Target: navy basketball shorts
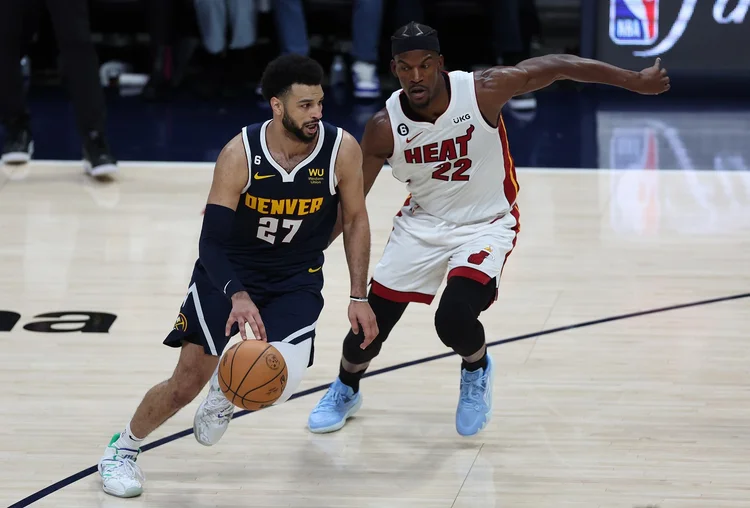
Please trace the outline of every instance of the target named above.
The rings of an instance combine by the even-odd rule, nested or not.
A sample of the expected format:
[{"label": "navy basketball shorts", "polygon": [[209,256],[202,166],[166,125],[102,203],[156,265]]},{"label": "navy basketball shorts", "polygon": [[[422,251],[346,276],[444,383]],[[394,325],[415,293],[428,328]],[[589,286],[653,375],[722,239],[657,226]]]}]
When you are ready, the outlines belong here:
[{"label": "navy basketball shorts", "polygon": [[[308,367],[312,365],[314,356],[313,346],[317,322],[324,305],[322,293],[322,273],[302,273],[274,282],[267,281],[248,287],[248,293],[257,307],[266,330],[268,343],[278,343],[274,346],[286,357],[284,344],[304,346],[294,349],[309,351],[309,358],[305,358]],[[187,293],[173,328],[164,341],[165,346],[181,347],[183,340],[202,346],[207,354],[220,357],[232,337],[239,333],[238,325],[234,323],[229,337],[225,335],[226,324],[232,308],[231,301],[211,283],[201,268],[195,267]],[[248,325],[248,339],[252,340],[252,332]]]}]

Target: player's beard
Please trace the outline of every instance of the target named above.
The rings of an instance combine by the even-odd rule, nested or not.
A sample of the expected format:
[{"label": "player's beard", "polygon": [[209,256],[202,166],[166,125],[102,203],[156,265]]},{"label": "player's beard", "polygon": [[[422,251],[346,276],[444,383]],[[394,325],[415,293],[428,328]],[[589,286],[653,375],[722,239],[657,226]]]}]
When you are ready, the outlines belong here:
[{"label": "player's beard", "polygon": [[296,125],[290,116],[289,116],[285,110],[282,120],[282,124],[286,130],[295,136],[296,138],[305,143],[311,143],[315,138],[317,132],[312,135],[305,134],[304,127],[308,124],[303,124],[301,127]]}]

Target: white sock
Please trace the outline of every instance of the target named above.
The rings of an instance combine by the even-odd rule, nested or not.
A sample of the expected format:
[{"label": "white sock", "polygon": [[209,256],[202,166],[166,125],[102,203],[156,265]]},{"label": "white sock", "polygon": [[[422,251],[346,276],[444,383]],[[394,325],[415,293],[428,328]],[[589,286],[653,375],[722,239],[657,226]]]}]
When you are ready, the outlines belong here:
[{"label": "white sock", "polygon": [[118,441],[122,446],[122,447],[135,450],[139,449],[144,439],[145,438],[138,438],[134,436],[130,428],[130,422],[128,422],[124,431],[122,432]]}]

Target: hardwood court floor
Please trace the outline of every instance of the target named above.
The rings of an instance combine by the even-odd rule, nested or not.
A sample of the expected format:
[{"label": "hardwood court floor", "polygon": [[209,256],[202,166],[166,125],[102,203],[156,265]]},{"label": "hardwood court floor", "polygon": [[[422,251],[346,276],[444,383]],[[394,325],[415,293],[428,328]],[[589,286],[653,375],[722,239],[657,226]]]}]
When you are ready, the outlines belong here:
[{"label": "hardwood court floor", "polygon": [[[222,442],[205,449],[190,434],[143,453],[139,461],[148,479],[143,497],[120,501],[101,492],[97,474],[86,475],[32,504],[49,507],[303,507],[326,508],[575,507],[746,508],[750,503],[750,363],[750,299],[741,298],[574,327],[581,323],[657,308],[750,292],[750,173],[519,170],[522,233],[505,271],[498,302],[482,317],[490,341],[568,327],[572,328],[491,347],[497,365],[494,419],[482,434],[469,439],[458,436],[453,425],[459,375],[457,357],[442,358],[364,379],[364,407],[339,433],[317,436],[305,430],[306,418],[323,391],[233,421]],[[178,353],[161,345],[182,302],[196,253],[203,206],[211,177],[210,166],[127,164],[115,182],[100,185],[83,177],[79,164],[36,162],[23,169],[0,168],[0,309],[20,313],[21,319],[11,332],[1,332],[0,389],[0,503],[7,506],[96,463],[111,435],[123,427],[148,388],[171,374]],[[300,389],[326,385],[337,372],[340,345],[347,328],[348,278],[340,239],[329,251],[325,268],[327,305],[319,322],[316,361]],[[433,307],[412,304],[372,368],[377,369],[446,352],[431,328]],[[377,262],[406,191],[386,171],[368,198],[373,234],[373,266]],[[109,333],[46,333],[22,328],[39,314],[66,311],[115,313]],[[149,442],[190,428],[197,400],[157,430]]]}]

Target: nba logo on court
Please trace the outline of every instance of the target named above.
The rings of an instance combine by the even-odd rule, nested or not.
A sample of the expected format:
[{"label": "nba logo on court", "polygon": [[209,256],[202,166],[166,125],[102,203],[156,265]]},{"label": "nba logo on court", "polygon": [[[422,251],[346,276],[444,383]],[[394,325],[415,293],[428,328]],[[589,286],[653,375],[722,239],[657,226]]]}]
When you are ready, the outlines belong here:
[{"label": "nba logo on court", "polygon": [[610,0],[610,11],[609,32],[611,40],[617,45],[646,45],[653,44],[658,36],[658,15],[659,9],[658,0]]}]

